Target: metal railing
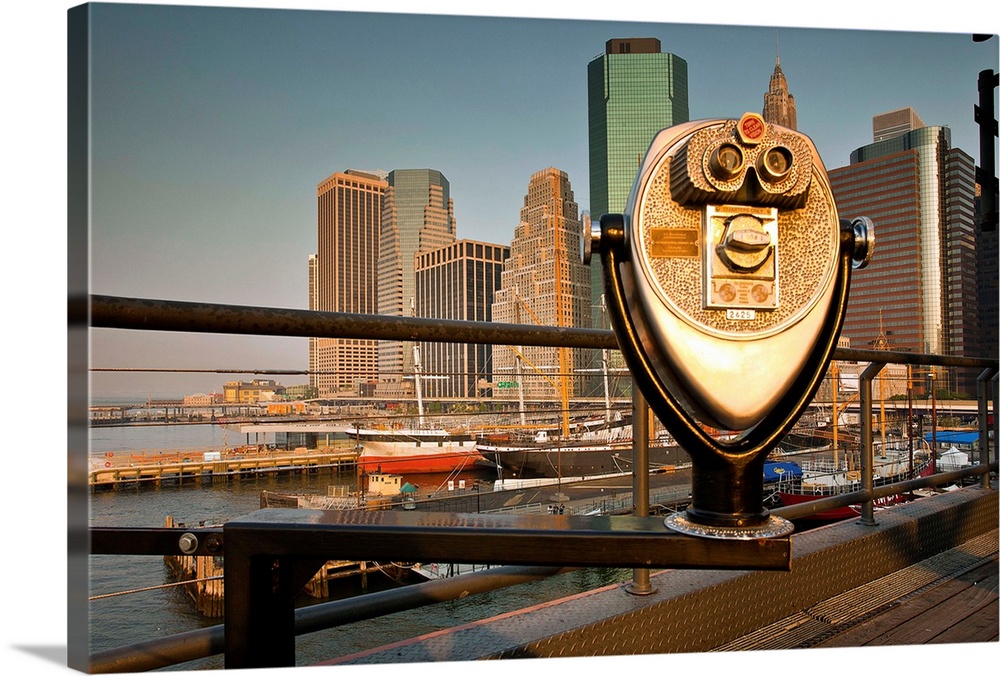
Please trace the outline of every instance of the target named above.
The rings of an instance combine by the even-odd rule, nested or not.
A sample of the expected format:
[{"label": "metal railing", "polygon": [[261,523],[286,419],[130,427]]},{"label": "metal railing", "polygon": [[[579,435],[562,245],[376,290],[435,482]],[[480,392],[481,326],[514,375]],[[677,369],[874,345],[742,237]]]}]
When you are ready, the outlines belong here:
[{"label": "metal railing", "polygon": [[[425,516],[396,512],[319,514],[310,510],[281,510],[279,515],[258,513],[217,528],[193,532],[195,555],[225,555],[226,624],[88,656],[84,668],[96,672],[154,669],[224,652],[226,668],[294,665],[294,636],[367,617],[453,598],[457,589],[485,591],[583,566],[633,567],[638,570],[663,567],[786,570],[790,567],[789,537],[760,540],[712,540],[665,532],[660,517],[648,517],[637,508],[634,516],[569,516],[553,519],[540,515],[442,515],[429,526]],[[978,476],[982,487],[989,488],[989,472],[997,469],[996,459],[991,460],[988,421],[990,392],[997,411],[997,360],[872,350],[837,349],[833,358],[871,363],[861,377],[861,418],[862,490],[772,511],[790,520],[845,505],[862,505],[862,522],[873,526],[873,502],[883,496]],[[604,330],[512,325],[334,313],[91,295],[68,300],[72,367],[74,350],[87,345],[73,329],[89,328],[307,337],[329,337],[609,349],[618,349],[614,332]],[[878,487],[873,486],[871,384],[880,369],[889,363],[978,368],[980,462],[971,468]],[[391,546],[392,557],[422,559],[433,549],[433,560],[461,563],[505,564],[498,568],[355,599],[295,610],[294,594],[326,558],[372,560],[391,552],[372,550]],[[109,554],[178,554],[177,529],[90,528],[78,533],[70,523],[70,555]],[[71,444],[74,424],[84,428],[87,422],[70,401]],[[375,532],[393,535],[388,538],[364,537]]]}]

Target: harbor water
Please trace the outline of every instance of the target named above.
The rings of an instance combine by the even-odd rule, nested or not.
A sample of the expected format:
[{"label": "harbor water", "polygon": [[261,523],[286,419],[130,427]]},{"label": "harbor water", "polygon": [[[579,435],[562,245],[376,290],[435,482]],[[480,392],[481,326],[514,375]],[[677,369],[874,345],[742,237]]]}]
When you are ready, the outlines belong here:
[{"label": "harbor water", "polygon": [[[90,648],[92,653],[214,625],[224,620],[204,618],[196,610],[183,588],[177,585],[161,556],[90,556]],[[396,613],[341,627],[300,636],[297,640],[298,662],[304,666],[533,605],[572,594],[631,579],[631,569],[589,569],[423,608]],[[326,494],[328,484],[357,485],[353,472],[291,476],[262,475],[258,477],[202,484],[151,486],[93,493],[90,497],[90,524],[96,527],[162,527],[167,517],[188,525],[219,524],[259,509],[261,491]],[[169,452],[231,448],[247,442],[242,435],[214,424],[91,428],[90,455],[96,463],[108,453]],[[344,596],[376,592],[399,584],[376,572],[367,574],[368,590],[362,590],[359,577],[347,580],[337,594]],[[447,476],[414,475],[403,478],[425,490],[436,490],[446,483]],[[222,655],[171,667],[178,670],[223,668]],[[491,479],[489,471],[463,474],[468,483]],[[303,604],[318,601],[304,598]]]}]

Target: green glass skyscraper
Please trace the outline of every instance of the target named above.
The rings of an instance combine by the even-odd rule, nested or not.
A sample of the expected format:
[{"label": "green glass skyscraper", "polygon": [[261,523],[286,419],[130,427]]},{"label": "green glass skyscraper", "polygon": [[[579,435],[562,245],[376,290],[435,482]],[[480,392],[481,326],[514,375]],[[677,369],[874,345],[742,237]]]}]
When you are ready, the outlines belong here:
[{"label": "green glass skyscraper", "polygon": [[[675,55],[661,52],[661,42],[655,38],[609,39],[604,52],[588,64],[589,153],[590,183],[590,214],[595,221],[606,213],[622,213],[640,163],[655,134],[664,128],[689,121],[687,61]],[[593,327],[604,328],[600,302],[603,291],[603,272],[599,260],[591,260]]]}]

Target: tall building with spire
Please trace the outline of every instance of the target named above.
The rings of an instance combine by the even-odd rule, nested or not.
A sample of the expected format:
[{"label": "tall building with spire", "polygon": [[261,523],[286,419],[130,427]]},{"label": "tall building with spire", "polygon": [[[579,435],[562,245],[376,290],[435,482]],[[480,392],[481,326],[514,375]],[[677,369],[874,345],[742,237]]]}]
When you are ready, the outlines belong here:
[{"label": "tall building with spire", "polygon": [[[456,224],[449,180],[439,171],[431,169],[404,169],[389,172],[381,221],[377,271],[378,279],[378,314],[394,316],[410,316],[414,315],[415,277],[415,254],[449,245],[456,241]],[[412,396],[413,344],[400,341],[378,341],[379,382],[377,392],[380,396],[407,398]]]},{"label": "tall building with spire", "polygon": [[[568,175],[559,169],[550,167],[531,175],[519,222],[515,229],[509,256],[503,265],[500,288],[492,308],[493,322],[564,327],[588,327],[590,322],[590,274],[580,258],[582,224]],[[586,351],[563,348],[532,346],[494,346],[493,351],[494,379],[494,398],[523,398],[527,401],[557,401],[580,395],[581,386],[576,373],[587,365],[589,357]]]},{"label": "tall building with spire", "polygon": [[[678,56],[661,51],[661,41],[655,38],[622,38],[607,40],[604,51],[588,63],[588,86],[590,213],[595,222],[604,214],[623,212],[641,161],[653,138],[661,129],[689,121],[687,62]],[[605,328],[600,309],[600,299],[603,292],[603,272],[599,259],[591,262],[591,307],[592,327]]]},{"label": "tall building with spire", "polygon": [[[367,314],[376,314],[378,306],[378,263],[381,217],[385,192],[388,186],[384,175],[353,170],[334,173],[317,185],[318,253],[310,259],[310,307],[319,311]],[[315,373],[311,381],[317,388],[320,396],[336,396],[340,394],[358,394],[361,389],[377,379],[378,367],[376,342],[372,340],[318,338],[310,341],[310,370]]]},{"label": "tall building with spire", "polygon": [[787,80],[781,68],[780,61],[780,56],[776,56],[775,68],[771,76],[768,92],[764,96],[764,103],[762,115],[766,122],[782,126],[793,130],[797,129],[797,119],[795,101],[793,96],[789,91]]}]

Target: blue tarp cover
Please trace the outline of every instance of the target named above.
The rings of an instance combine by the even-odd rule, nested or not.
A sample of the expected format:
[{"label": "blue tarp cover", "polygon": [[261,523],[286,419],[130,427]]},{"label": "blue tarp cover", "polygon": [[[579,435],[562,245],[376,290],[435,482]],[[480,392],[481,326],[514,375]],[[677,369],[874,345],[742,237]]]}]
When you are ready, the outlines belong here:
[{"label": "blue tarp cover", "polygon": [[802,471],[800,466],[793,462],[766,462],[764,466],[764,471],[763,473],[765,482],[773,482],[782,479],[796,478],[802,476]]},{"label": "blue tarp cover", "polygon": [[[936,436],[938,444],[961,444],[970,445],[978,442],[979,435],[978,431],[965,432],[953,431],[945,431],[937,431]],[[928,442],[932,441],[934,435],[929,432],[925,434],[925,438]]]}]

